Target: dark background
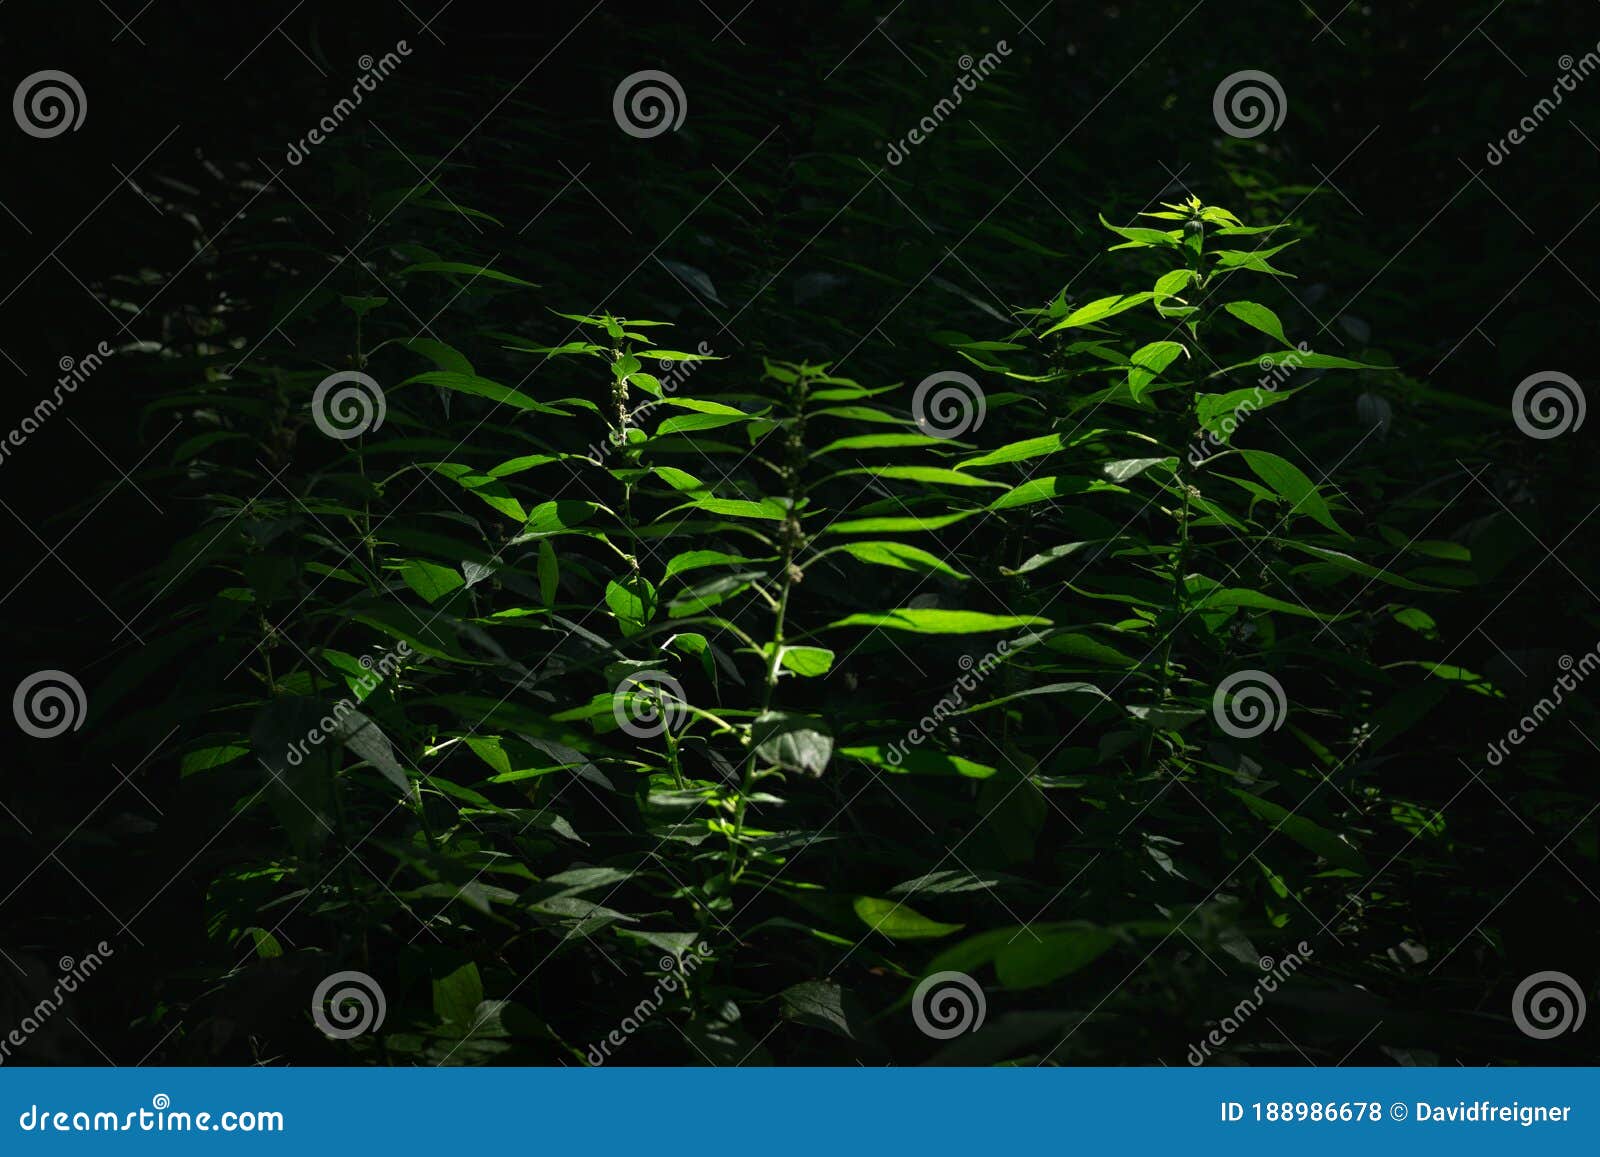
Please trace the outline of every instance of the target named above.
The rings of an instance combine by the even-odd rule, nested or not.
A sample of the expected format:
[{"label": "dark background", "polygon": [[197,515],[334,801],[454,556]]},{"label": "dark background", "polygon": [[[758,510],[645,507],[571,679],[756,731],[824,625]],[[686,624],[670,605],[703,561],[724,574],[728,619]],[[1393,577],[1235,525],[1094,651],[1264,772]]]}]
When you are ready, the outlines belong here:
[{"label": "dark background", "polygon": [[[1539,695],[1559,653],[1579,654],[1600,639],[1592,527],[1594,422],[1553,442],[1521,439],[1505,415],[1512,388],[1531,372],[1557,368],[1586,383],[1599,337],[1600,79],[1592,77],[1498,167],[1484,153],[1551,91],[1561,65],[1600,44],[1600,5],[1585,3],[1066,3],[874,4],[595,4],[351,3],[9,2],[0,11],[5,90],[41,67],[69,71],[89,93],[82,130],[46,141],[4,131],[0,347],[10,427],[50,388],[59,359],[137,340],[181,351],[219,317],[250,334],[262,317],[226,318],[231,280],[253,274],[228,237],[233,214],[285,213],[310,244],[327,241],[312,212],[338,193],[317,157],[285,169],[283,151],[337,100],[357,57],[407,41],[413,52],[363,112],[428,170],[452,198],[499,216],[513,235],[480,242],[546,286],[549,300],[675,317],[693,339],[733,311],[696,302],[647,251],[706,270],[730,308],[749,303],[731,328],[742,350],[838,360],[863,381],[909,377],[899,361],[962,297],[1032,302],[1053,265],[970,230],[984,216],[1072,255],[1052,268],[1070,274],[1104,246],[1095,213],[1123,222],[1161,193],[1236,202],[1242,175],[1304,189],[1300,328],[1368,333],[1410,380],[1484,405],[1429,424],[1396,400],[1392,439],[1447,482],[1468,464],[1491,470],[1450,514],[1453,528],[1494,520],[1482,545],[1483,584],[1451,602],[1439,625],[1455,663]],[[0,937],[11,954],[44,961],[114,942],[116,984],[92,986],[77,1016],[94,1040],[56,1025],[28,1060],[172,1064],[210,1058],[205,1041],[168,1039],[156,1010],[213,956],[200,914],[213,820],[178,785],[160,727],[138,725],[169,691],[155,679],[129,687],[112,734],[41,743],[16,733],[3,747],[5,877]],[[119,354],[4,465],[6,688],[40,666],[74,670],[87,687],[133,650],[148,596],[133,581],[194,527],[190,508],[124,480],[167,431],[143,407],[171,378],[150,359]],[[1408,1016],[1445,1019],[1501,1005],[1518,977],[1560,967],[1594,989],[1599,914],[1592,821],[1551,857],[1567,826],[1515,820],[1492,791],[1471,785],[1447,813],[1466,853],[1448,875],[1398,874],[1446,947],[1485,917],[1505,955],[1491,967],[1464,947],[1455,968],[1375,994],[1395,1011],[1350,1060],[1389,1064],[1429,1034],[1396,1031]],[[943,126],[906,164],[895,197],[866,179],[891,133],[910,126],[958,74],[953,60],[1005,38],[1017,52],[1006,66],[1019,102],[1010,117]],[[1457,697],[1409,739],[1390,771],[1422,802],[1452,802],[1506,710]],[[616,133],[609,102],[619,76],[653,66],[670,70],[690,95],[686,129],[647,143]],[[1254,142],[1217,133],[1209,103],[1219,78],[1245,67],[1271,71],[1289,94],[1286,124]],[[1581,701],[1541,736],[1541,768],[1581,795],[1594,793],[1593,708]],[[796,281],[845,259],[885,273],[848,278],[796,320]],[[339,131],[393,161],[393,146],[357,118]],[[1457,1026],[1440,1053],[1483,1063],[1516,1055],[1474,1056]],[[741,185],[771,211],[739,227]],[[278,171],[291,194],[253,200],[257,182]],[[732,257],[715,238],[742,227],[747,243]],[[1526,780],[1501,787],[1521,815]],[[1593,1062],[1578,1040],[1559,1059]]]}]

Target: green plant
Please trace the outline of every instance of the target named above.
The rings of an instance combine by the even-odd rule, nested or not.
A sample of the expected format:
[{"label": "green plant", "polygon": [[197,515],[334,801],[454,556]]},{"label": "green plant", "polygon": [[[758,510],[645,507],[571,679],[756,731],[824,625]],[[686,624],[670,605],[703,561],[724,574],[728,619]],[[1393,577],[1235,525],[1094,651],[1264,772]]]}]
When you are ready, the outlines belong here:
[{"label": "green plant", "polygon": [[[1401,667],[1377,658],[1379,631],[1422,623],[1409,603],[1460,585],[1419,515],[1402,528],[1373,523],[1361,510],[1385,483],[1370,425],[1303,445],[1288,414],[1325,404],[1335,376],[1408,388],[1390,368],[1293,343],[1279,291],[1234,293],[1245,273],[1272,287],[1287,245],[1268,189],[1250,221],[1190,197],[1111,230],[1121,241],[1095,272],[1119,293],[1014,310],[962,294],[953,316],[1003,321],[998,340],[904,320],[939,352],[861,337],[770,288],[789,260],[778,238],[813,229],[812,210],[785,205],[794,174],[766,189],[761,219],[729,227],[721,254],[750,306],[702,342],[681,314],[551,310],[569,256],[519,245],[510,257],[479,235],[499,218],[449,197],[400,158],[375,160],[350,136],[324,149],[335,179],[312,195],[343,259],[324,270],[275,215],[253,225],[264,291],[238,304],[262,338],[201,348],[203,370],[151,406],[200,426],[148,480],[190,500],[198,527],[141,586],[162,617],[157,641],[95,692],[98,705],[186,657],[163,716],[112,727],[178,726],[189,809],[228,816],[229,839],[203,848],[212,961],[156,1027],[199,1042],[238,1006],[277,1009],[283,1029],[249,1042],[250,1056],[467,1063],[924,1059],[939,1047],[923,1030],[924,980],[955,971],[1031,1026],[952,1045],[967,1059],[1097,1059],[1122,1055],[1098,1024],[1079,1033],[1091,991],[1120,1019],[1160,988],[1184,1007],[1203,998],[1216,958],[1254,961],[1278,941],[1362,938],[1388,915],[1364,893],[1394,815],[1427,815],[1384,789],[1370,754],[1426,713],[1436,668],[1412,712],[1388,710]],[[383,1029],[330,1045],[305,1013],[321,982],[351,968],[371,976],[390,1004]],[[1058,253],[1005,229],[990,233],[1031,258],[1023,285],[1062,275]],[[1173,944],[1179,958],[1128,987],[1139,963]],[[1170,1052],[1183,1027],[1155,1026],[1139,1047]],[[681,263],[666,272],[716,296],[707,274]],[[887,247],[872,261],[910,284]]]}]

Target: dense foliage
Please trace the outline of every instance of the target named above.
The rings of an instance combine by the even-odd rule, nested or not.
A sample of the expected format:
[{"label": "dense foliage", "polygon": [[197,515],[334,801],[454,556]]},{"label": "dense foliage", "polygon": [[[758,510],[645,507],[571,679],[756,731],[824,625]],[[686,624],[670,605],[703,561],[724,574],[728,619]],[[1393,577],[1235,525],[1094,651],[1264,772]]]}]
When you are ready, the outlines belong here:
[{"label": "dense foliage", "polygon": [[[117,351],[87,389],[113,389],[129,489],[162,511],[126,514],[127,563],[82,572],[96,599],[26,628],[42,665],[79,672],[89,725],[26,756],[95,769],[90,790],[6,792],[31,851],[17,881],[71,898],[17,938],[14,1006],[28,1009],[37,964],[106,938],[127,983],[90,1001],[83,1027],[122,1059],[212,1063],[1184,1063],[1226,1017],[1222,1063],[1573,1061],[1582,1046],[1519,1034],[1505,1002],[1529,972],[1562,968],[1592,988],[1597,851],[1583,694],[1505,761],[1483,751],[1595,643],[1575,443],[1530,439],[1511,418],[1510,391],[1535,371],[1580,372],[1565,326],[1593,314],[1578,273],[1519,287],[1549,309],[1489,307],[1538,258],[1458,226],[1441,246],[1428,230],[1450,191],[1488,188],[1467,168],[1416,204],[1382,163],[1360,152],[1372,131],[1343,72],[1363,61],[1390,116],[1453,116],[1489,48],[1405,98],[1385,91],[1410,61],[1404,21],[1355,9],[1334,24],[1351,45],[1312,47],[1317,23],[1275,14],[1294,44],[1240,60],[1238,18],[1155,2],[1074,28],[1061,5],[1035,23],[966,8],[873,33],[865,6],[840,6],[848,33],[775,12],[646,30],[613,13],[547,12],[527,38],[485,36],[463,12],[439,24],[446,46],[391,14],[359,30],[332,15],[284,26],[327,75],[141,188],[141,211],[194,226],[188,247],[107,267],[91,291],[118,320]],[[1222,76],[1257,63],[1288,88],[1291,116],[1341,125],[1330,157],[1296,124],[1254,139],[1219,132],[1210,97]],[[409,49],[360,111],[286,163],[278,155],[337,100],[375,25]],[[627,133],[611,94],[630,72],[665,66],[688,95],[678,132]],[[338,972],[360,972],[383,993],[383,1025],[347,1039],[317,1029],[314,996]],[[918,144],[904,143],[975,57],[992,62]],[[36,1041],[37,1060],[94,1059],[59,1025]],[[969,1033],[928,1031],[962,1000],[987,1011]],[[1517,34],[1546,55],[1557,30],[1527,5]],[[104,499],[81,480],[52,544]],[[1574,131],[1548,126],[1559,156],[1596,168]],[[956,1004],[930,1008],[926,978],[955,973]],[[62,879],[31,885],[27,867],[54,858]],[[1483,331],[1502,365],[1479,373]],[[1457,39],[1429,30],[1430,62]]]}]

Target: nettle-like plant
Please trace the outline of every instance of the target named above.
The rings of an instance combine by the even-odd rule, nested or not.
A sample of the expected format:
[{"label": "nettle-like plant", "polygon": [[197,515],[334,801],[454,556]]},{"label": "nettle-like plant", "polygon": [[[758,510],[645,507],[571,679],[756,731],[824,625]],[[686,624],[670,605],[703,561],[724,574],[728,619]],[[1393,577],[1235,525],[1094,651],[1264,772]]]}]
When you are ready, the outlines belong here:
[{"label": "nettle-like plant", "polygon": [[[599,1037],[637,998],[623,990],[611,1015],[604,972],[683,979],[679,1017],[702,1054],[740,1060],[758,1047],[736,1024],[734,963],[752,904],[817,886],[785,871],[792,857],[827,837],[819,800],[783,829],[784,783],[813,782],[837,763],[833,725],[803,684],[828,675],[836,653],[821,638],[879,626],[930,635],[1008,629],[1023,619],[923,606],[863,614],[848,584],[882,571],[913,587],[922,576],[964,577],[934,553],[902,539],[959,516],[923,517],[926,484],[984,485],[946,468],[867,461],[946,445],[869,400],[879,393],[812,364],[766,363],[758,387],[697,397],[714,356],[661,347],[657,321],[568,314],[569,338],[544,347],[480,323],[508,365],[537,356],[522,382],[560,372],[571,394],[546,401],[479,371],[479,350],[414,335],[379,296],[330,293],[315,341],[302,333],[296,357],[345,348],[315,370],[247,369],[163,400],[210,426],[175,455],[214,515],[148,584],[157,599],[181,579],[187,588],[161,643],[114,678],[129,682],[204,641],[213,648],[171,713],[186,724],[182,770],[216,807],[232,792],[246,852],[209,885],[210,932],[241,955],[200,1008],[256,1004],[305,1009],[309,978],[355,968],[372,977],[390,1000],[391,1029],[348,1046],[370,1056],[460,1061],[504,1054],[593,1059],[568,1029]],[[417,300],[431,277],[478,301],[532,288],[505,271],[412,248],[408,265],[375,273]],[[575,1017],[564,987],[592,993],[598,1007]],[[768,926],[849,942],[769,914]],[[869,745],[847,752],[859,761],[899,764]],[[874,909],[845,902],[846,932]],[[681,968],[710,959],[691,987]]]},{"label": "nettle-like plant", "polygon": [[[1323,371],[1380,369],[1292,342],[1277,312],[1234,293],[1238,273],[1285,277],[1271,262],[1290,243],[1264,244],[1281,226],[1246,226],[1229,211],[1191,199],[1145,215],[1171,227],[1106,226],[1149,263],[1150,286],[1070,306],[1064,292],[1000,341],[946,340],[976,367],[1014,380],[1047,411],[1051,429],[956,463],[961,472],[1008,481],[1011,491],[1060,500],[1027,509],[1027,524],[1002,529],[989,578],[1017,611],[1056,622],[1010,665],[1009,694],[973,712],[1005,706],[998,745],[1025,758],[1023,777],[1039,791],[1069,800],[1062,825],[1027,795],[1007,795],[994,811],[1016,862],[1032,861],[1042,832],[1058,830],[1071,850],[1061,855],[1086,919],[1066,924],[1033,921],[976,936],[932,957],[923,974],[991,965],[1006,988],[1038,988],[1078,971],[1130,936],[1213,938],[1241,960],[1256,958],[1243,937],[1298,923],[1321,934],[1345,908],[1345,890],[1373,874],[1358,839],[1378,801],[1359,758],[1384,676],[1360,654],[1367,608],[1353,609],[1370,586],[1439,591],[1362,557],[1398,555],[1394,543],[1357,537],[1346,526],[1362,517],[1329,481],[1341,460],[1297,465],[1297,450],[1269,411],[1308,387]],[[1153,923],[1119,897],[1154,888],[1173,918]],[[1118,842],[1141,841],[1147,859],[1108,854]],[[1067,708],[1024,711],[1021,705],[1052,700]],[[1042,346],[1045,366],[1025,367]],[[1282,444],[1282,453],[1242,443]],[[1196,881],[1207,904],[1194,909]],[[1351,434],[1351,454],[1368,430]],[[1344,702],[1337,714],[1314,705]]]},{"label": "nettle-like plant", "polygon": [[[929,1052],[930,976],[955,971],[1016,1009],[1057,1012],[1095,962],[1184,934],[1244,959],[1249,937],[1316,926],[1366,864],[1358,844],[1377,792],[1359,773],[1365,696],[1374,670],[1360,653],[1370,584],[1430,589],[1371,562],[1328,463],[1300,465],[1270,412],[1324,371],[1372,368],[1293,344],[1273,309],[1231,296],[1236,273],[1272,274],[1281,246],[1234,249],[1274,233],[1194,201],[1150,215],[1171,228],[1114,227],[1152,285],[1071,308],[1062,294],[997,342],[942,335],[973,367],[1014,384],[982,392],[968,375],[937,374],[916,388],[858,383],[826,364],[682,348],[664,321],[529,308],[539,289],[472,246],[469,210],[403,188],[370,198],[355,181],[354,253],[294,306],[295,343],[225,351],[236,365],[161,401],[201,425],[160,475],[206,513],[146,587],[165,625],[94,698],[113,709],[118,690],[187,658],[162,723],[177,724],[195,813],[226,816],[231,838],[205,851],[207,930],[223,959],[171,1019],[209,1055],[256,1059],[339,1056],[402,1063],[874,1060]],[[1050,1016],[965,1046],[967,1059],[1043,1058],[1074,1023]],[[353,971],[382,992],[386,1021],[341,1032],[338,979]],[[380,207],[435,237],[430,245],[367,240]],[[242,1008],[272,1012],[283,1034],[231,1041]]]},{"label": "nettle-like plant", "polygon": [[[905,540],[978,512],[948,512],[938,490],[1005,489],[951,468],[906,461],[947,443],[870,400],[887,392],[829,373],[826,365],[765,361],[760,388],[691,398],[643,367],[705,357],[651,347],[640,323],[612,317],[573,317],[606,339],[532,348],[530,353],[596,359],[609,370],[608,461],[593,461],[593,493],[611,495],[573,511],[594,523],[537,532],[604,542],[623,565],[619,573],[585,575],[590,607],[604,606],[617,637],[592,664],[596,689],[590,701],[552,716],[557,723],[588,723],[602,742],[636,742],[611,762],[634,780],[648,848],[613,877],[681,906],[678,928],[647,931],[617,920],[618,937],[676,954],[703,943],[721,966],[697,980],[706,1003],[682,1026],[702,1056],[737,1062],[757,1054],[761,1045],[735,1023],[739,948],[753,929],[798,933],[804,942],[849,946],[852,929],[912,926],[920,917],[887,901],[824,889],[811,876],[806,853],[829,836],[811,783],[843,764],[978,774],[993,770],[955,758],[911,759],[876,742],[836,747],[838,732],[871,726],[871,706],[842,712],[826,688],[838,654],[835,638],[858,639],[863,628],[942,636],[1004,631],[1044,620],[924,604],[863,611],[852,585],[877,572],[911,592],[931,576],[957,585],[967,577],[932,551]],[[839,986],[803,981],[804,967],[779,1002],[786,1015],[841,1017]],[[793,915],[824,913],[839,931],[806,926]],[[826,809],[837,814],[847,788],[829,784]]]}]

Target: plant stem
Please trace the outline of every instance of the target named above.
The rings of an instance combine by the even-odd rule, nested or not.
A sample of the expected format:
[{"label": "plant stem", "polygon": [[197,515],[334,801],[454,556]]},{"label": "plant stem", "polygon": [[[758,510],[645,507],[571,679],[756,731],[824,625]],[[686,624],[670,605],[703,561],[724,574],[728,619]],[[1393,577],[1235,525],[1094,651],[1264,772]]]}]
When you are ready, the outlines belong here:
[{"label": "plant stem", "polygon": [[[803,367],[790,389],[791,422],[786,436],[784,476],[788,503],[788,514],[784,525],[780,591],[774,611],[772,637],[769,649],[759,719],[771,711],[780,670],[786,620],[791,592],[800,574],[794,561],[805,540],[797,509],[802,493],[801,472],[804,462],[805,407],[809,382],[809,372]],[[737,880],[742,871],[740,857],[748,800],[757,778],[757,754],[752,734],[750,751],[741,777],[729,850],[729,882]]]},{"label": "plant stem", "polygon": [[[1197,414],[1194,391],[1185,391],[1183,405],[1178,421],[1177,451],[1174,478],[1180,494],[1180,504],[1176,516],[1177,542],[1171,560],[1170,608],[1172,621],[1163,641],[1160,669],[1160,688],[1156,708],[1165,708],[1171,694],[1174,674],[1172,665],[1175,637],[1186,617],[1187,587],[1186,580],[1190,547],[1191,498],[1193,492],[1187,446]],[[1195,218],[1191,265],[1197,289],[1204,285],[1204,223]],[[1157,724],[1152,722],[1145,737],[1144,764],[1149,766]],[[1190,323],[1190,340],[1194,355],[1202,354],[1197,324]]]}]

